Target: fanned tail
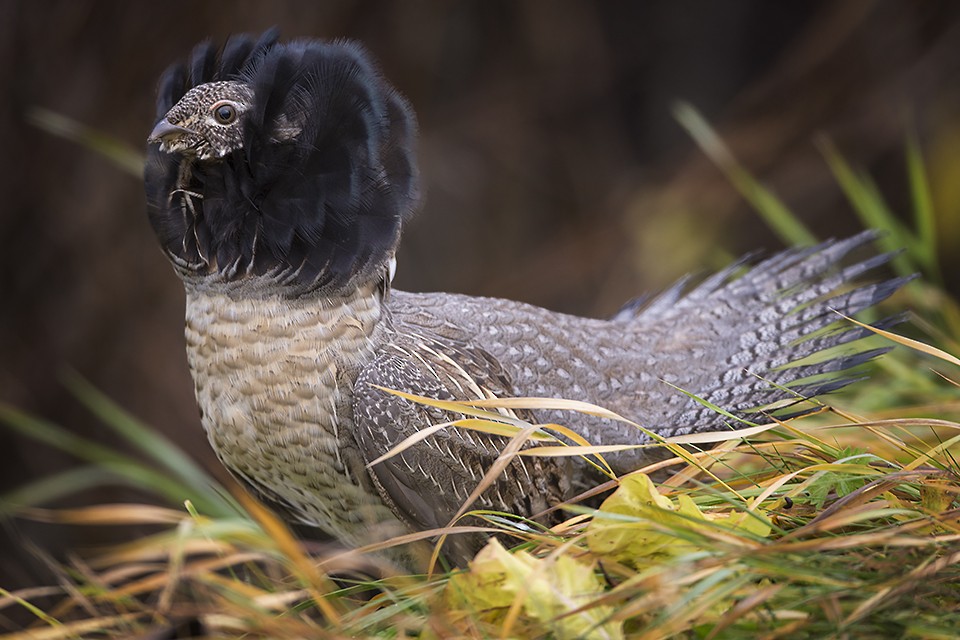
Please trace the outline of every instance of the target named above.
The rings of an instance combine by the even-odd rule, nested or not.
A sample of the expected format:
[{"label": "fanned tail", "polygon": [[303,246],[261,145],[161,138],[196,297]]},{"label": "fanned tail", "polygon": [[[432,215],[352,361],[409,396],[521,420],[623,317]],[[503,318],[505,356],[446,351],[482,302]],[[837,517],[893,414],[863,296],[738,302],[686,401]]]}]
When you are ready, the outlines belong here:
[{"label": "fanned tail", "polygon": [[[866,231],[845,240],[830,240],[816,246],[785,251],[764,260],[743,272],[745,260],[719,272],[684,294],[683,282],[644,304],[625,307],[615,318],[640,331],[654,324],[671,324],[716,346],[703,349],[703,358],[717,358],[716,364],[695,368],[715,371],[715,378],[691,380],[693,393],[709,403],[736,413],[748,413],[777,404],[780,409],[801,400],[835,391],[859,379],[857,367],[889,350],[859,348],[853,343],[873,333],[868,329],[842,321],[881,302],[914,277],[899,277],[868,284],[853,284],[890,261],[894,254],[879,254],[843,267],[846,257],[877,239],[876,231]],[[662,431],[670,434],[695,432],[717,427],[718,415],[706,406],[695,404],[671,419]],[[665,379],[682,387],[686,377],[676,370],[678,360],[665,362]],[[900,314],[874,323],[877,328],[887,328],[902,320]]]}]

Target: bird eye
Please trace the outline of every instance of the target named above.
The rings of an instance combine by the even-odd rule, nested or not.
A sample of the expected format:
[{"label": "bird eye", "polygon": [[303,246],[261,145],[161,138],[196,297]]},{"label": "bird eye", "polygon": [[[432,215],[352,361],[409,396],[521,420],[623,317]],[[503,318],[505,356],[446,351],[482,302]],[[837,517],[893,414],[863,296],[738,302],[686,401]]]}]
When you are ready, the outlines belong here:
[{"label": "bird eye", "polygon": [[220,124],[227,125],[235,121],[237,117],[237,109],[232,104],[225,102],[221,102],[214,105],[211,109],[215,119]]}]

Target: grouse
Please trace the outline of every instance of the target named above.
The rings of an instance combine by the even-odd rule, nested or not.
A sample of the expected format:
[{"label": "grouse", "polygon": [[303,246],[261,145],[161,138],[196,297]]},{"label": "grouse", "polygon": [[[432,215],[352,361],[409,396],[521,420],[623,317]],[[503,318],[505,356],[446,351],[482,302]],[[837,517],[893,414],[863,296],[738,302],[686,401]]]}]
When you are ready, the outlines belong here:
[{"label": "grouse", "polygon": [[[838,389],[854,379],[851,369],[883,351],[852,347],[840,355],[832,348],[859,340],[867,331],[839,324],[838,313],[850,316],[890,296],[906,279],[851,285],[890,259],[886,254],[853,261],[847,255],[873,242],[873,233],[780,253],[761,261],[741,261],[693,286],[682,281],[654,298],[628,304],[611,319],[583,319],[508,300],[439,293],[408,293],[390,288],[401,229],[418,206],[417,123],[409,103],[385,80],[365,50],[353,41],[280,40],[273,30],[260,36],[233,35],[220,50],[208,41],[196,46],[188,60],[169,67],[159,82],[156,125],[149,137],[145,181],[149,219],[162,248],[185,285],[187,353],[204,429],[219,459],[237,477],[295,522],[311,525],[354,547],[406,532],[444,527],[454,517],[508,441],[504,436],[452,428],[440,429],[398,454],[370,465],[412,434],[457,417],[386,391],[391,389],[440,400],[470,400],[522,396],[565,398],[596,403],[631,419],[663,437],[730,428],[715,406],[737,415]],[[515,457],[472,507],[531,516],[565,500],[590,478],[591,467],[577,457]],[[630,425],[588,415],[538,410],[517,413],[534,424],[568,424],[593,445],[649,444],[650,436]],[[628,473],[666,454],[648,446],[605,455],[616,474]],[[451,548],[460,560],[476,549],[476,541]]]}]

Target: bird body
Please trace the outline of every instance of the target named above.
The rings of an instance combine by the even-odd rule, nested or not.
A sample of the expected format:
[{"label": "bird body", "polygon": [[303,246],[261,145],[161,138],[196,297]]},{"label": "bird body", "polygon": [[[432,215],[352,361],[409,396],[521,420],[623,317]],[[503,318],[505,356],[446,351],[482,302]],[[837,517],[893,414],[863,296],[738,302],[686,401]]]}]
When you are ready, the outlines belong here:
[{"label": "bird body", "polygon": [[[849,284],[889,259],[881,254],[858,262],[844,259],[874,239],[872,234],[784,252],[752,266],[740,262],[692,287],[681,282],[646,303],[632,302],[610,320],[579,318],[512,301],[441,293],[409,293],[391,289],[394,256],[403,224],[416,208],[415,119],[405,100],[379,75],[363,50],[351,43],[304,41],[282,44],[270,33],[260,37],[234,36],[219,53],[208,42],[197,47],[188,65],[173,65],[160,82],[157,125],[151,135],[145,176],[149,216],[163,248],[185,284],[187,352],[204,426],[214,450],[228,469],[293,520],[319,527],[350,546],[358,546],[412,530],[442,528],[455,516],[508,441],[500,436],[454,429],[441,429],[393,457],[371,464],[406,438],[457,416],[384,392],[384,387],[440,400],[471,400],[515,396],[560,397],[601,404],[664,436],[726,428],[723,418],[709,404],[743,415],[774,404],[831,391],[852,381],[848,370],[880,353],[854,349],[846,355],[815,356],[866,335],[861,328],[837,327],[837,311],[850,316],[889,296],[904,280],[854,286]],[[568,498],[591,478],[588,466],[572,458],[516,457],[472,506],[531,516]],[[556,411],[518,411],[513,415],[537,423],[569,423],[592,444],[646,444],[650,436],[625,423]],[[608,456],[615,473],[627,473],[664,454],[635,448]],[[475,540],[453,547],[461,559],[476,549]],[[677,389],[699,395],[707,404],[697,402]]]}]

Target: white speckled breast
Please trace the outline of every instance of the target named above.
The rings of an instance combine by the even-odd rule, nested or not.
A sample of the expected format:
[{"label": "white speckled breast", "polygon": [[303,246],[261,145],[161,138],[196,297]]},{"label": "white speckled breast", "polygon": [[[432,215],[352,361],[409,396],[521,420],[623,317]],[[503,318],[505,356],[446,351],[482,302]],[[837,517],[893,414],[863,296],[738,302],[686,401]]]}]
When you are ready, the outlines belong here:
[{"label": "white speckled breast", "polygon": [[202,424],[215,451],[226,467],[268,496],[285,505],[304,522],[318,526],[348,544],[357,546],[397,533],[397,521],[372,488],[352,434],[351,388],[360,368],[375,354],[369,337],[381,316],[380,298],[372,287],[357,290],[353,295],[337,299],[263,297],[235,297],[188,285],[186,311],[187,353],[202,414]]}]

